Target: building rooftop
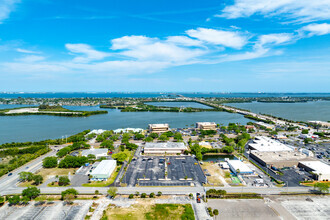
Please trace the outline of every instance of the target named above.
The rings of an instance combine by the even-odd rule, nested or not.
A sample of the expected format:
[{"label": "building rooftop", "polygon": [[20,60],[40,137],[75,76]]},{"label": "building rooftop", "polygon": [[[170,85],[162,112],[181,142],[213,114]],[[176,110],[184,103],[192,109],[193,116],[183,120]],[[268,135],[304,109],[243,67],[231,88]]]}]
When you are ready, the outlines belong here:
[{"label": "building rooftop", "polygon": [[253,172],[246,164],[239,160],[228,160],[227,162],[233,169],[241,171],[239,172],[241,173],[253,173]]},{"label": "building rooftop", "polygon": [[138,132],[142,132],[145,130],[141,128],[120,128],[122,129],[118,129],[114,130],[114,133],[120,133],[135,132],[133,133]]},{"label": "building rooftop", "polygon": [[267,163],[271,163],[288,161],[292,162],[295,161],[308,160],[312,160],[308,156],[300,152],[294,151],[269,151],[265,152],[255,151],[250,152],[262,160]]},{"label": "building rooftop", "polygon": [[330,166],[322,162],[317,160],[318,161],[301,161],[300,163],[312,169],[313,169],[316,174],[330,174]]},{"label": "building rooftop", "polygon": [[113,170],[113,166],[116,166],[116,160],[102,160],[92,172],[91,174],[92,176],[97,174],[100,175],[107,175]]},{"label": "building rooftop", "polygon": [[157,148],[156,149],[187,149],[187,148],[183,142],[163,142],[157,143],[147,142],[144,147],[145,149],[149,149],[153,148],[153,149]]},{"label": "building rooftop", "polygon": [[154,128],[158,128],[169,127],[169,124],[149,124],[149,127]]},{"label": "building rooftop", "polygon": [[293,147],[283,144],[277,141],[267,137],[261,136],[257,136],[255,140],[253,140],[253,143],[251,143],[248,145],[258,151],[293,151],[294,149]]},{"label": "building rooftop", "polygon": [[205,126],[212,125],[216,125],[216,123],[214,122],[196,122],[196,124]]}]

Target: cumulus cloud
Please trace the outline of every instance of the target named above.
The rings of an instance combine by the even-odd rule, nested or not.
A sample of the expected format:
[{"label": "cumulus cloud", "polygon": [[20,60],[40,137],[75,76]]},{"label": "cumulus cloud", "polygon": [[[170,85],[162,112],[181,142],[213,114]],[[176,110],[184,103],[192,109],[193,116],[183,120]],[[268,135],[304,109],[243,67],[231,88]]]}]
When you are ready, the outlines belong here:
[{"label": "cumulus cloud", "polygon": [[248,40],[248,36],[245,35],[239,32],[235,32],[219,30],[203,28],[198,28],[196,29],[192,29],[185,32],[189,35],[189,36],[197,39],[209,44],[220,45],[227,47],[238,49],[240,49],[246,44]]},{"label": "cumulus cloud", "polygon": [[330,24],[326,23],[321,23],[323,24],[310,24],[301,28],[301,29],[297,31],[302,35],[307,35],[309,37],[317,35],[325,35],[330,33]]},{"label": "cumulus cloud", "polygon": [[17,48],[16,51],[21,53],[30,54],[38,54],[41,52],[37,51],[30,50],[19,48]]},{"label": "cumulus cloud", "polygon": [[0,1],[0,24],[3,23],[4,20],[8,18],[10,14],[15,8],[15,6],[16,4],[22,2],[19,0],[4,0]]},{"label": "cumulus cloud", "polygon": [[281,44],[290,42],[294,40],[294,38],[293,34],[287,33],[281,33],[277,34],[273,34],[263,35],[259,36],[258,41],[256,45],[259,47],[263,47],[268,46],[268,47],[274,45],[279,45]]},{"label": "cumulus cloud", "polygon": [[75,54],[82,54],[82,56],[79,56],[75,57],[73,61],[76,62],[81,62],[83,63],[92,61],[97,60],[101,60],[110,55],[109,53],[98,51],[94,49],[90,46],[86,44],[66,44],[65,47],[71,52]]},{"label": "cumulus cloud", "polygon": [[277,16],[281,16],[289,20],[301,22],[308,22],[313,21],[330,19],[330,0],[235,0],[233,5],[226,6],[222,11],[222,13],[216,16],[220,17],[224,17],[230,19],[234,19],[242,17],[248,17],[255,14],[259,14],[268,17]]}]

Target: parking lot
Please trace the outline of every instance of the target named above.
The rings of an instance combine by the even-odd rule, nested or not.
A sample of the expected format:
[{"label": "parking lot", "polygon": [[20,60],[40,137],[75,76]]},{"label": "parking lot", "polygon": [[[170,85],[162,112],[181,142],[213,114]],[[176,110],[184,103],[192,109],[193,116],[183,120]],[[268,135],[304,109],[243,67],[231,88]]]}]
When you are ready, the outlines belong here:
[{"label": "parking lot", "polygon": [[[141,156],[133,159],[129,166],[123,179],[123,183],[127,183],[128,186],[134,186],[137,184],[141,186],[187,186],[192,184],[196,185],[200,185],[207,180],[198,162],[195,158],[188,156],[167,156],[166,158],[162,156]],[[168,176],[166,178],[166,171]],[[166,170],[167,165],[167,172]]]}]

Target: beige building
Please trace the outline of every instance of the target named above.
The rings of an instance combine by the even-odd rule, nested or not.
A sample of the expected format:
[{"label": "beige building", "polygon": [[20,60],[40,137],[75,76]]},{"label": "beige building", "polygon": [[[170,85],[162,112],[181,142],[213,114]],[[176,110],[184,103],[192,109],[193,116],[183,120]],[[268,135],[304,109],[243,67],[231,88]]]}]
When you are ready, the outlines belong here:
[{"label": "beige building", "polygon": [[167,124],[149,124],[149,132],[156,133],[161,133],[169,131],[169,125]]},{"label": "beige building", "polygon": [[313,178],[320,181],[330,181],[330,166],[320,161],[302,161],[299,163],[299,167],[304,168],[306,171],[314,173],[313,174]]},{"label": "beige building", "polygon": [[196,124],[196,128],[202,130],[216,130],[216,123],[214,122],[197,122]]},{"label": "beige building", "polygon": [[280,169],[286,167],[291,167],[295,166],[298,167],[299,162],[304,161],[309,161],[313,160],[313,159],[302,153],[297,151],[267,151],[262,152],[258,151],[251,151],[250,156],[250,157],[258,162],[264,166],[268,165],[270,167],[274,167],[278,169]]}]

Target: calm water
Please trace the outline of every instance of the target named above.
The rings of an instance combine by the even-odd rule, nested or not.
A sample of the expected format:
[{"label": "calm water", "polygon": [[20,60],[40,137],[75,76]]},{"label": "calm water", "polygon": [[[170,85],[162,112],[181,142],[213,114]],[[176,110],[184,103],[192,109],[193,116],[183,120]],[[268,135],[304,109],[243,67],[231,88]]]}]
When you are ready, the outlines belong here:
[{"label": "calm water", "polygon": [[[132,127],[133,128],[147,128],[149,123],[169,123],[171,128],[180,128],[188,126],[200,121],[210,121],[227,125],[230,122],[245,124],[249,121],[241,115],[237,114],[232,114],[224,112],[207,112],[187,113],[165,112],[121,112],[115,109],[108,109],[109,114],[95,115],[86,118],[74,117],[63,117],[39,115],[0,117],[0,143],[13,142],[36,141],[46,139],[60,138],[65,135],[72,135],[86,129],[112,129]],[[100,107],[63,106],[69,109],[76,110],[100,110]],[[0,105],[0,108],[19,107],[19,106],[9,105]]]},{"label": "calm water", "polygon": [[198,108],[207,109],[211,109],[213,108],[199,103],[193,102],[148,102],[145,104],[156,106],[174,107],[187,107]]},{"label": "calm water", "polygon": [[298,121],[318,120],[323,121],[330,121],[330,101],[314,101],[316,102],[296,103],[263,103],[259,102],[245,103],[234,103],[226,104],[235,107],[246,109],[256,113],[263,113]]},{"label": "calm water", "polygon": [[204,155],[203,157],[203,161],[211,162],[210,161],[216,162],[219,161],[225,161],[225,158],[229,158],[231,160],[236,160],[237,158],[233,155]]}]

